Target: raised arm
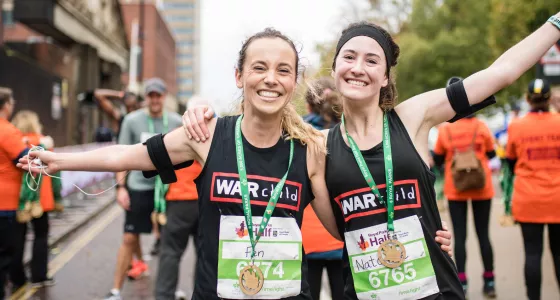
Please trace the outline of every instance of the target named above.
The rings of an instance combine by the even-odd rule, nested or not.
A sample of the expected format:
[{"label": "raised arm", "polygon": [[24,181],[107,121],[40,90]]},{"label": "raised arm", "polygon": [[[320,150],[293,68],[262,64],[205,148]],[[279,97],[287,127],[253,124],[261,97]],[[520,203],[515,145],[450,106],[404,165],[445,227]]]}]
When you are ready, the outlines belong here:
[{"label": "raised arm", "polygon": [[[534,65],[560,38],[560,30],[548,21],[544,25],[501,55],[492,65],[485,69],[471,75],[463,80],[464,86],[470,105],[477,104],[516,81],[519,77]],[[404,102],[397,107],[397,111],[405,123],[411,135],[415,136],[420,128],[427,129],[451,119],[456,113],[450,105],[445,89],[438,89],[418,95]],[[555,16],[560,17],[560,12]]]},{"label": "raised arm", "polygon": [[94,97],[95,101],[99,104],[100,108],[115,121],[117,121],[120,119],[121,115],[120,111],[115,108],[109,98],[111,97],[116,98],[123,98],[124,92],[105,89],[96,89],[94,92]]}]

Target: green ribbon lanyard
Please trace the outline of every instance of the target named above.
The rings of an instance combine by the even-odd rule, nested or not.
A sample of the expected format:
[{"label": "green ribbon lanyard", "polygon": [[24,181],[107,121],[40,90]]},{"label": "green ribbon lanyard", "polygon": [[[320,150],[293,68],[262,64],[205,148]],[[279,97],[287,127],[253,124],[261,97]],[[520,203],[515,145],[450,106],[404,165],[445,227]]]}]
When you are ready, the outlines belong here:
[{"label": "green ribbon lanyard", "polygon": [[510,216],[512,215],[511,206],[513,188],[513,184],[515,176],[506,161],[503,161],[501,179],[501,185],[503,192],[503,198],[505,213],[505,215]]},{"label": "green ribbon lanyard", "polygon": [[[165,195],[168,189],[168,185],[164,185],[159,175],[155,178],[154,202],[154,209],[156,213],[165,213],[166,209]],[[154,120],[148,115],[148,125],[150,133],[155,133]],[[162,133],[167,133],[168,129],[168,120],[167,115],[164,111],[163,116],[163,120],[164,132]]]},{"label": "green ribbon lanyard", "polygon": [[378,189],[358,146],[348,132],[344,122],[344,115],[342,115],[341,122],[345,129],[348,142],[350,145],[352,152],[365,180],[374,194],[387,209],[387,213],[388,217],[387,226],[390,238],[395,239],[394,232],[394,191],[392,155],[390,137],[389,124],[387,114],[384,113],[382,138],[383,144],[384,164],[385,168],[386,186],[387,201],[385,202]]},{"label": "green ribbon lanyard", "polygon": [[294,144],[293,140],[290,140],[290,153],[288,169],[280,181],[275,187],[272,193],[262,218],[256,238],[254,236],[252,218],[252,213],[249,195],[247,176],[244,155],[243,144],[241,134],[241,123],[243,116],[242,114],[237,120],[235,130],[235,137],[236,151],[237,165],[240,181],[240,187],[242,199],[243,210],[247,227],[252,249],[251,256],[251,260],[253,260],[255,255],[255,249],[256,245],[268,223],[276,206],[279,197],[284,185],[292,163],[294,150]]}]

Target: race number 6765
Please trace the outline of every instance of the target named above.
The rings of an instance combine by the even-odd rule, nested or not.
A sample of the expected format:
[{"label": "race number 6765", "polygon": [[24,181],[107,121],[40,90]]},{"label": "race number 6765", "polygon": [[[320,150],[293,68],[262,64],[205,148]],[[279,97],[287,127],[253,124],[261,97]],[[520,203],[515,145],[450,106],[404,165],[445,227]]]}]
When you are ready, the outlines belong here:
[{"label": "race number 6765", "polygon": [[389,275],[395,283],[400,284],[405,280],[410,281],[414,280],[416,277],[416,271],[413,267],[413,263],[409,262],[400,267],[395,268],[391,269],[387,268],[377,271],[370,272],[369,277],[369,281],[371,285],[374,289],[378,289],[382,286],[385,287],[389,285]]}]

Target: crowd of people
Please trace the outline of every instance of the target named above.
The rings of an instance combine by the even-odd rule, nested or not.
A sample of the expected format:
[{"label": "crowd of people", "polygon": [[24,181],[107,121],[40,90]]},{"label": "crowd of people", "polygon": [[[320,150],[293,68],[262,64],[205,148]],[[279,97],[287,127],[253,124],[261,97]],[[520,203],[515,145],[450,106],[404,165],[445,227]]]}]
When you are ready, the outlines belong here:
[{"label": "crowd of people", "polygon": [[[118,132],[118,144],[82,153],[59,153],[29,148],[24,141],[40,138],[40,129],[24,134],[8,121],[16,103],[9,93],[0,94],[1,164],[11,188],[0,188],[11,200],[1,202],[0,232],[12,236],[26,229],[12,231],[16,223],[30,222],[19,217],[27,204],[20,202],[19,187],[25,189],[27,174],[54,174],[62,170],[107,171],[116,173],[118,202],[125,210],[124,236],[118,252],[113,286],[105,299],[119,300],[125,277],[137,278],[147,271],[140,245],[140,235],[156,232],[159,262],[154,298],[176,299],[179,263],[191,234],[195,240],[197,259],[192,299],[316,299],[320,298],[322,272],[327,269],[332,299],[465,299],[469,281],[465,272],[467,212],[471,202],[484,265],[482,294],[496,298],[493,251],[488,233],[490,210],[494,193],[488,160],[496,156],[494,137],[486,125],[475,117],[479,110],[495,102],[493,95],[514,82],[536,63],[560,37],[560,13],[503,54],[490,67],[463,78],[455,77],[442,88],[424,93],[398,103],[394,71],[401,50],[387,30],[367,22],[353,23],[341,32],[332,64],[332,78],[321,78],[311,83],[306,96],[309,114],[301,118],[292,103],[299,80],[301,60],[293,42],[281,32],[268,28],[248,38],[239,52],[234,81],[243,94],[237,114],[218,118],[204,102],[188,108],[183,116],[164,110],[165,83],[158,78],[145,81],[145,108],[131,109],[124,116],[105,104],[109,96],[124,99],[126,95],[95,91],[101,105],[114,119],[113,130]],[[558,215],[554,209],[560,137],[555,133],[560,116],[547,111],[552,97],[549,84],[538,78],[530,84],[527,99],[532,112],[509,124],[505,154],[513,183],[511,202],[513,219],[521,224],[526,253],[525,272],[528,299],[540,299],[542,240],[544,223],[552,233],[557,232]],[[444,195],[448,201],[455,241],[454,251],[450,250],[450,236],[439,215],[433,170],[443,167]],[[9,273],[6,265],[22,265],[12,242],[15,238],[1,238],[0,285],[4,285]],[[38,232],[37,263],[31,279],[43,287],[55,282],[44,273],[44,244]],[[560,284],[560,245],[555,234],[549,237]],[[431,129],[439,125],[434,148],[428,144]],[[22,277],[10,274],[14,287]],[[46,224],[37,217],[29,209],[35,223]]]}]

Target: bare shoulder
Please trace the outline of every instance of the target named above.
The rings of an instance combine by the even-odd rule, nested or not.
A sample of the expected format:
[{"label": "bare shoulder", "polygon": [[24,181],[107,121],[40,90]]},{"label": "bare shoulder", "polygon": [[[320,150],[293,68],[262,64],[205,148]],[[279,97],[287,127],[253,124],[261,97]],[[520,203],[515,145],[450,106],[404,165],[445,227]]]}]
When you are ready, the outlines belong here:
[{"label": "bare shoulder", "polygon": [[328,133],[328,129],[326,130],[321,130],[321,134],[315,137],[316,141],[316,145],[307,145],[307,165],[309,178],[313,178],[315,176],[323,176],[325,166],[326,154],[326,144]]}]

